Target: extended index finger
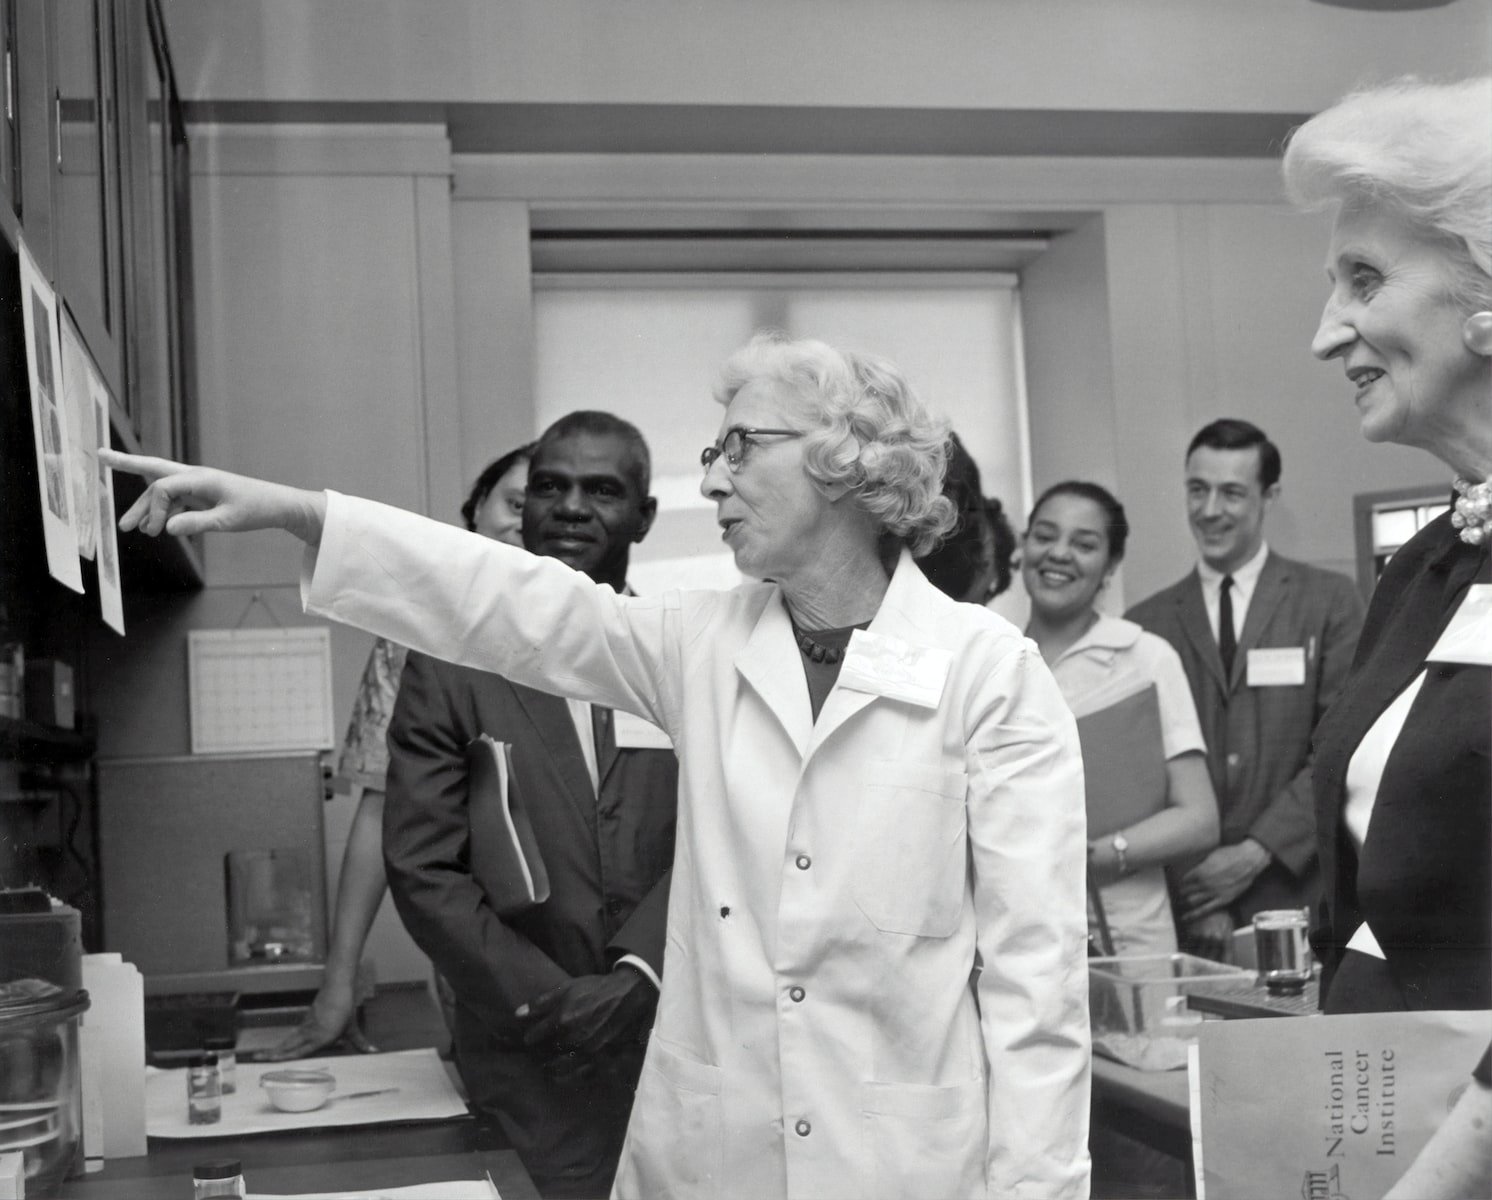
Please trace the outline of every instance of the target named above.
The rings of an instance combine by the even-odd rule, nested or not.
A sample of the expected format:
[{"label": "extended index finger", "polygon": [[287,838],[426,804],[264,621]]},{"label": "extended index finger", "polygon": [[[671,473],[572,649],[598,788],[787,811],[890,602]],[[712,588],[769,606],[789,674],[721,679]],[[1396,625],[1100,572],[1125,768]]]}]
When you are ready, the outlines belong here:
[{"label": "extended index finger", "polygon": [[112,469],[119,470],[145,478],[149,482],[187,470],[185,465],[164,458],[126,453],[109,448],[101,447],[98,452],[100,460]]}]

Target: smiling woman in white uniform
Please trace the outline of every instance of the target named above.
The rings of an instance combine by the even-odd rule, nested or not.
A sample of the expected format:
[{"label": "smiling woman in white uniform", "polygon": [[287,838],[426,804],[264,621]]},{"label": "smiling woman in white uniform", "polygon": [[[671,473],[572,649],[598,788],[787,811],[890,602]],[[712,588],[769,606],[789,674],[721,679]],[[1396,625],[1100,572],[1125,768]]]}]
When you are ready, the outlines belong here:
[{"label": "smiling woman in white uniform", "polygon": [[[1084,742],[1088,795],[1090,884],[1098,889],[1089,936],[1098,934],[1100,910],[1113,945],[1104,952],[1130,956],[1172,954],[1179,948],[1165,874],[1168,864],[1197,858],[1218,843],[1218,807],[1205,763],[1205,743],[1182,662],[1170,643],[1126,620],[1101,614],[1095,604],[1123,559],[1129,528],[1123,507],[1104,487],[1084,481],[1067,481],[1048,488],[1036,501],[1022,545],[1022,578],[1032,606],[1027,631],[1048,663],[1071,710],[1080,719],[1116,721],[1123,737]],[[1121,815],[1105,808],[1138,788],[1150,792],[1143,807]],[[1094,759],[1105,749],[1123,754],[1119,760]],[[1132,776],[1124,785],[1116,785],[1114,775]]]},{"label": "smiling woman in white uniform", "polygon": [[148,532],[285,527],[316,548],[307,606],[435,655],[643,716],[669,732],[681,758],[681,791],[665,982],[614,1193],[626,1197],[1086,1197],[1089,1052],[1085,954],[1083,781],[1074,723],[1039,653],[1002,617],[942,596],[912,563],[953,521],[941,490],[946,438],[891,365],[817,344],[760,337],[726,363],[716,397],[726,408],[717,441],[703,452],[704,489],[747,584],[735,590],[623,598],[556,563],[376,504],[118,454],[109,462],[154,480],[121,524]]}]

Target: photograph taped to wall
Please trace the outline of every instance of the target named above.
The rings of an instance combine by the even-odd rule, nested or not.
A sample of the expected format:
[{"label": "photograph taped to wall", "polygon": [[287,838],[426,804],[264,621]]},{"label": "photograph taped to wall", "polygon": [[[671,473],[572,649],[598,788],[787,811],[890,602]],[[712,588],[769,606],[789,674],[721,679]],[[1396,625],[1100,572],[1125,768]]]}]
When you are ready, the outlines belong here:
[{"label": "photograph taped to wall", "polygon": [[334,744],[329,630],[322,626],[247,630],[198,630],[188,634],[191,741],[193,754],[260,752],[305,749],[331,749]]},{"label": "photograph taped to wall", "polygon": [[60,312],[61,358],[62,367],[61,388],[70,440],[70,465],[72,508],[80,557],[91,560],[95,557],[97,504],[95,483],[98,443],[94,440],[95,424],[93,415],[92,378],[96,373],[82,337],[64,305]]},{"label": "photograph taped to wall", "polygon": [[[99,459],[96,449],[92,456],[94,479],[93,494],[96,502],[97,540],[96,564],[101,614],[108,625],[122,636],[125,631],[117,542],[116,512],[113,495],[113,472]],[[110,392],[90,361],[89,368],[90,407],[96,446],[102,447],[110,445]]]},{"label": "photograph taped to wall", "polygon": [[49,571],[55,579],[81,594],[83,590],[70,472],[72,468],[66,411],[57,388],[62,376],[56,297],[22,239],[18,244],[23,302],[22,306],[35,448],[45,544]]}]

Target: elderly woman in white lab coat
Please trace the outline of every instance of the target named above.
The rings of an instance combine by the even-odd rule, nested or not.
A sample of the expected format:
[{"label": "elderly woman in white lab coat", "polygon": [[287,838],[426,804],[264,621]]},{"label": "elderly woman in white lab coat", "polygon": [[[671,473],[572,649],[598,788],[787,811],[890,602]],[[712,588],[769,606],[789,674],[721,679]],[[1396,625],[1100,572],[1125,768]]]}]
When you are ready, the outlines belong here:
[{"label": "elderly woman in white lab coat", "polygon": [[1089,1034],[1086,1002],[1085,827],[1081,762],[1073,721],[1039,653],[1003,618],[938,593],[912,563],[953,521],[940,489],[946,437],[890,364],[813,343],[758,338],[726,363],[716,397],[726,408],[716,441],[702,452],[704,494],[716,504],[721,536],[750,582],[732,591],[622,597],[560,564],[377,504],[118,454],[108,460],[153,481],[120,524],[149,532],[283,527],[309,543],[307,607],[432,654],[642,716],[670,733],[681,759],[681,794],[663,990],[614,1191],[621,1197],[1081,1197],[1088,1189]]}]

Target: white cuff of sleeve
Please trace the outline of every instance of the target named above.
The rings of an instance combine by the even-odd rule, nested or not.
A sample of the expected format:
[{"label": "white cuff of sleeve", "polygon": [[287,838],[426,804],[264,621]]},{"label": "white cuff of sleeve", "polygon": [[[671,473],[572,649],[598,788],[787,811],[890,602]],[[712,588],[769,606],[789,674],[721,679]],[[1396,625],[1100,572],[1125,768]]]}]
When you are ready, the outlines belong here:
[{"label": "white cuff of sleeve", "polygon": [[303,611],[307,609],[319,553],[319,546],[305,545],[302,553],[299,580],[300,595]]},{"label": "white cuff of sleeve", "polygon": [[645,960],[634,954],[625,954],[618,959],[611,969],[615,970],[624,964],[634,967],[650,981],[661,992],[661,979],[651,966]]}]

